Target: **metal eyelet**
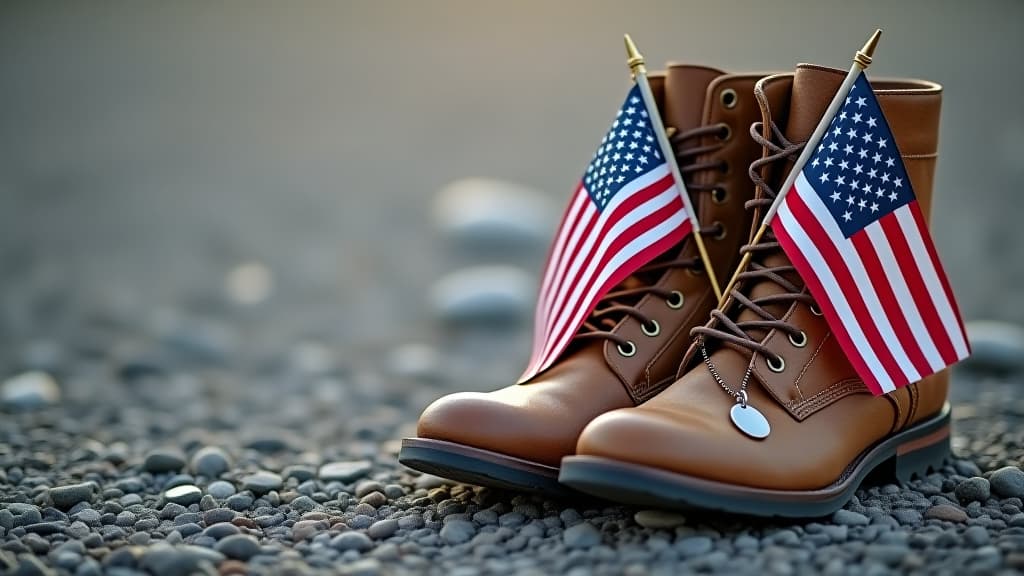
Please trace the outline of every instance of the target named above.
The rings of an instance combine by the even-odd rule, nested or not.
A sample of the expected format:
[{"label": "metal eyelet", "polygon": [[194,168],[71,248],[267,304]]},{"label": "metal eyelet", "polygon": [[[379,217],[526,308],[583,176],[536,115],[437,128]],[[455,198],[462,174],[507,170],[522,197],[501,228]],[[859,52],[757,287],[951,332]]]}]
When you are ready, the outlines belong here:
[{"label": "metal eyelet", "polygon": [[730,165],[727,161],[722,161],[719,166],[719,170],[721,174],[726,175],[730,174],[731,170]]},{"label": "metal eyelet", "polygon": [[692,276],[702,276],[705,272],[703,267],[699,268],[687,268],[686,273]]},{"label": "metal eyelet", "polygon": [[727,190],[723,187],[717,187],[712,189],[711,195],[712,197],[712,201],[716,204],[723,204],[727,201],[728,195]]},{"label": "metal eyelet", "polygon": [[727,109],[731,109],[735,107],[738,102],[738,97],[735,89],[727,88],[720,93],[720,98],[723,106]]},{"label": "metal eyelet", "polygon": [[726,238],[727,234],[727,230],[725,226],[719,221],[715,221],[713,225],[717,227],[718,229],[717,233],[712,237],[717,240],[722,240]]},{"label": "metal eyelet", "polygon": [[785,368],[785,363],[784,359],[780,356],[767,356],[765,360],[768,367],[772,372],[779,373],[783,372]]},{"label": "metal eyelet", "polygon": [[729,141],[732,136],[732,128],[727,124],[723,123],[720,125],[721,129],[719,136],[718,134],[718,139],[722,141]]},{"label": "metal eyelet", "polygon": [[809,307],[812,314],[816,316],[823,316],[823,313],[819,307],[815,304],[811,304]]},{"label": "metal eyelet", "polygon": [[667,306],[672,309],[678,309],[682,308],[685,302],[685,297],[680,291],[673,290],[670,295],[665,301]]},{"label": "metal eyelet", "polygon": [[648,330],[648,323],[641,324],[641,329],[644,334],[649,337],[654,337],[660,334],[660,324],[656,320],[652,319],[650,321],[651,328]]},{"label": "metal eyelet", "polygon": [[788,335],[789,340],[793,346],[798,348],[802,348],[806,346],[808,342],[808,338],[806,332],[800,331],[796,337],[792,334]]},{"label": "metal eyelet", "polygon": [[631,341],[627,340],[626,345],[627,343],[628,347],[624,349],[622,344],[617,345],[617,349],[621,356],[626,357],[631,357],[635,355],[637,351],[636,345]]}]

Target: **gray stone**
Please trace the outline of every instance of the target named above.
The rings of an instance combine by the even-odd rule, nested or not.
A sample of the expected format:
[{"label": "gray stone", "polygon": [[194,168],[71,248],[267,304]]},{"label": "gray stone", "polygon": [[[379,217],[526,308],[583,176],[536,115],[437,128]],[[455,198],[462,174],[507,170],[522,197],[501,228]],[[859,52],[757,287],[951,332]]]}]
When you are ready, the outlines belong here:
[{"label": "gray stone", "polygon": [[340,534],[331,539],[330,543],[331,547],[337,550],[342,551],[354,550],[359,551],[366,551],[373,547],[373,543],[367,535],[361,532],[352,531]]},{"label": "gray stone", "polygon": [[223,538],[218,541],[214,547],[215,550],[225,555],[226,557],[244,561],[248,560],[260,552],[260,546],[256,539],[250,536],[243,534],[235,534]]},{"label": "gray stone", "polygon": [[0,384],[0,405],[6,405],[17,410],[31,410],[58,403],[61,397],[60,388],[52,376],[45,372],[39,371],[29,371],[12,376]]},{"label": "gray stone", "polygon": [[231,461],[228,455],[220,448],[211,446],[200,448],[192,457],[190,463],[190,467],[193,473],[199,475],[209,478],[214,478],[218,477],[229,469],[231,465]]},{"label": "gray stone", "polygon": [[255,495],[262,495],[274,490],[280,490],[283,485],[283,480],[280,475],[269,471],[260,471],[253,474],[246,476],[242,479],[243,487],[248,490],[252,491]]},{"label": "gray stone", "polygon": [[459,544],[470,540],[476,533],[476,527],[472,522],[464,520],[452,520],[445,523],[440,532],[440,537],[446,542],[450,544]]},{"label": "gray stone", "polygon": [[184,467],[186,462],[185,455],[179,450],[175,448],[161,448],[152,450],[146,454],[143,463],[143,469],[154,474],[173,472],[178,472]]},{"label": "gray stone", "polygon": [[955,489],[955,494],[958,500],[962,503],[968,503],[976,501],[983,502],[987,500],[990,496],[990,481],[982,477],[973,477],[960,482]]},{"label": "gray stone", "polygon": [[591,548],[600,544],[602,539],[600,531],[588,522],[582,522],[566,529],[562,534],[563,542],[567,548]]},{"label": "gray stone", "polygon": [[314,467],[302,465],[291,465],[283,469],[282,475],[285,479],[294,478],[300,483],[308,481],[316,477],[316,470]]},{"label": "gray stone", "polygon": [[208,526],[219,523],[232,521],[236,517],[236,512],[228,508],[215,508],[204,512],[203,517],[204,523]]},{"label": "gray stone", "polygon": [[319,479],[327,482],[336,481],[346,483],[352,482],[366,476],[372,469],[372,462],[365,460],[360,460],[356,461],[340,461],[327,463],[322,466],[319,471]]},{"label": "gray stone", "polygon": [[146,549],[139,561],[139,568],[153,574],[158,574],[162,576],[185,576],[195,573],[209,573],[214,567],[225,559],[224,555],[219,552],[198,546],[184,545],[172,546],[166,543],[159,543]]},{"label": "gray stone", "polygon": [[680,539],[674,547],[681,556],[688,557],[696,556],[709,553],[713,548],[713,543],[710,537],[703,536],[693,536]]},{"label": "gray stone", "polygon": [[870,519],[865,515],[845,509],[840,509],[833,514],[832,520],[837,524],[847,526],[865,526],[870,523]]},{"label": "gray stone", "polygon": [[240,530],[238,527],[230,523],[219,523],[209,526],[202,531],[203,535],[217,540],[235,534],[239,534]]},{"label": "gray stone", "polygon": [[1024,471],[1014,466],[1007,466],[994,471],[989,478],[991,489],[992,492],[1001,498],[1019,498],[1024,499]]},{"label": "gray stone", "polygon": [[916,510],[908,509],[901,509],[892,511],[892,515],[900,524],[907,525],[916,525],[922,522],[923,518],[922,514]]},{"label": "gray stone", "polygon": [[983,526],[970,526],[964,531],[963,536],[964,541],[971,546],[977,548],[988,544],[990,539],[988,531]]},{"label": "gray stone", "polygon": [[393,535],[399,528],[397,519],[386,519],[373,523],[367,530],[367,535],[371,538],[376,540],[385,539]]},{"label": "gray stone", "polygon": [[230,496],[225,503],[231,509],[239,512],[244,511],[251,507],[254,501],[253,497],[246,493],[241,493]]},{"label": "gray stone", "polygon": [[431,290],[431,304],[437,316],[444,320],[455,323],[519,321],[525,318],[535,297],[535,278],[517,267],[498,265],[466,268],[453,272],[437,281]]},{"label": "gray stone", "polygon": [[686,524],[686,518],[681,514],[669,511],[657,510],[642,510],[634,513],[634,519],[637,524],[646,528],[657,529],[661,529],[672,528]]},{"label": "gray stone", "polygon": [[207,487],[207,493],[215,498],[222,500],[234,495],[236,492],[234,485],[229,482],[219,480],[210,483]]},{"label": "gray stone", "polygon": [[95,485],[89,481],[84,483],[72,484],[51,488],[48,492],[51,500],[56,507],[64,510],[68,510],[80,502],[86,502],[90,501],[94,493]]},{"label": "gray stone", "polygon": [[303,513],[312,511],[318,508],[320,506],[313,499],[307,496],[299,496],[291,501],[289,504],[291,508]]},{"label": "gray stone", "polygon": [[974,321],[966,323],[965,327],[972,349],[971,354],[964,362],[965,366],[969,366],[974,368],[1002,372],[1009,372],[1024,370],[1024,328],[1003,322],[995,321]]},{"label": "gray stone", "polygon": [[927,519],[935,519],[953,522],[965,522],[969,519],[967,513],[962,509],[946,504],[942,504],[931,507],[925,511],[924,516]]},{"label": "gray stone", "polygon": [[193,485],[184,485],[171,488],[164,492],[164,498],[169,502],[185,506],[200,502],[203,495],[201,489]]}]

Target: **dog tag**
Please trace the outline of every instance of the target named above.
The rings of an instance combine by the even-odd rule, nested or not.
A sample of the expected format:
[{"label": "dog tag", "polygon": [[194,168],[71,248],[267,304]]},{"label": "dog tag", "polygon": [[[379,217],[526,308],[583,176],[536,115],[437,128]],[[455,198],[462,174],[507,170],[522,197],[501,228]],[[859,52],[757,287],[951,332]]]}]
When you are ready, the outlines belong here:
[{"label": "dog tag", "polygon": [[762,439],[768,436],[770,432],[770,426],[767,420],[762,413],[748,404],[744,405],[738,402],[732,406],[730,413],[730,417],[735,426],[746,435],[756,439]]}]

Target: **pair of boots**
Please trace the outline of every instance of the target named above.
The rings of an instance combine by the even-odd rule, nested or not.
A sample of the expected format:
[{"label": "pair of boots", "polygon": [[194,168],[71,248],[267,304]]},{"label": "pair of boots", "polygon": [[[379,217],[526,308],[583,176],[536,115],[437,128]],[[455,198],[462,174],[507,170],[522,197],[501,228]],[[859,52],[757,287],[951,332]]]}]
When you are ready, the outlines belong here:
[{"label": "pair of boots", "polygon": [[[944,372],[877,398],[869,392],[842,351],[803,282],[770,233],[754,246],[752,225],[757,225],[844,78],[842,71],[801,64],[793,74],[729,74],[706,67],[681,65],[651,76],[651,84],[705,236],[710,262],[719,278],[729,279],[745,251],[754,254],[721,313],[691,237],[652,261],[603,298],[555,365],[528,381],[488,393],[458,393],[441,398],[426,409],[419,420],[418,437],[404,440],[399,460],[410,467],[465,482],[558,495],[573,489],[629,504],[675,508],[695,506],[747,514],[801,517],[826,515],[845,505],[867,474],[880,466],[902,481],[939,465],[949,454],[948,374]],[[925,215],[929,213],[937,147],[941,86],[919,80],[877,80],[872,82]],[[737,390],[747,373],[746,397],[771,423],[771,433],[761,440],[745,435],[730,422],[729,410],[737,401],[719,382]],[[879,162],[853,149],[847,166]]]}]

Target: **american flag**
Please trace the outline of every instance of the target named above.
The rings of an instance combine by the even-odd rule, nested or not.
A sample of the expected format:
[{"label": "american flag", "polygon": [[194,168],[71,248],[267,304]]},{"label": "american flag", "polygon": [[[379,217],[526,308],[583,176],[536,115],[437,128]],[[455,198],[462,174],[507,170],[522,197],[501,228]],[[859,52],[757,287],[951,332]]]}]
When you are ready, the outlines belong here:
[{"label": "american flag", "polygon": [[533,350],[530,362],[520,381],[525,382],[551,365],[564,350],[580,326],[602,296],[640,267],[683,239],[692,230],[687,203],[659,146],[651,118],[657,114],[648,110],[639,85],[634,85],[592,159],[570,202],[550,252],[537,304]]},{"label": "american flag", "polygon": [[891,131],[865,75],[861,72],[821,141],[783,200],[771,225],[779,242],[809,287],[843,349],[868,388],[878,396],[937,372],[968,355],[969,349],[953,293],[941,265]]}]

